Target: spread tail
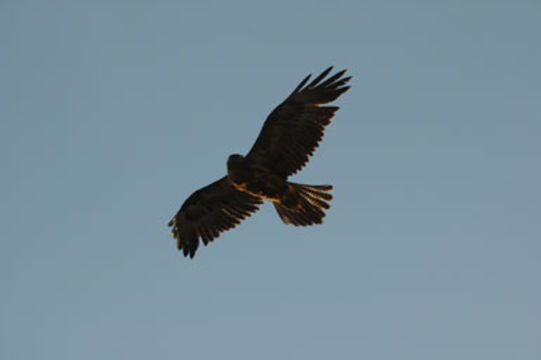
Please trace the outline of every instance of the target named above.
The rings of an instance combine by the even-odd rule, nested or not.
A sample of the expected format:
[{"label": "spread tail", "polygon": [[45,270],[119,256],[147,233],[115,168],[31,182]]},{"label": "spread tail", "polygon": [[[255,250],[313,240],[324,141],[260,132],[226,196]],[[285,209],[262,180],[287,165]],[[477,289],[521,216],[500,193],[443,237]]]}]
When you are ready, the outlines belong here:
[{"label": "spread tail", "polygon": [[333,189],[331,185],[309,185],[292,183],[288,183],[288,193],[282,198],[280,202],[274,202],[275,208],[282,221],[286,224],[292,224],[296,226],[306,226],[316,224],[321,224],[322,220],[325,215],[323,209],[329,209],[330,205],[326,202],[332,200],[332,196],[329,192]]}]

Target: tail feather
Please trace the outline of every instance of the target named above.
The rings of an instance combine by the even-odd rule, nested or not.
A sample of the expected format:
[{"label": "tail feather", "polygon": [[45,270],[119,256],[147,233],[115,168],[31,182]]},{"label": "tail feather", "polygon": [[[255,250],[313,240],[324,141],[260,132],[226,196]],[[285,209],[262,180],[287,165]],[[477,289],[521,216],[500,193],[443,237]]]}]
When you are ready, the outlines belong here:
[{"label": "tail feather", "polygon": [[[326,201],[332,200],[332,196],[329,192],[333,189],[331,185],[309,185],[289,183],[289,192],[288,207],[281,203],[275,202],[274,205],[276,210],[282,221],[286,224],[292,224],[296,226],[307,226],[315,224],[321,224],[325,214],[323,209],[329,209],[330,205]],[[290,199],[294,199],[293,203]]]}]

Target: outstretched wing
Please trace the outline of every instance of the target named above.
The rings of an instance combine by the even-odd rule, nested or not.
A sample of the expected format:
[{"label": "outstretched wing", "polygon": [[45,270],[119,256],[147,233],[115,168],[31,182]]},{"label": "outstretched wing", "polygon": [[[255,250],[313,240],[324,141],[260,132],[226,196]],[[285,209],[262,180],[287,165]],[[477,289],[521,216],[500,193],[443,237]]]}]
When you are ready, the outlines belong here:
[{"label": "outstretched wing", "polygon": [[305,78],[282,104],[275,108],[266,120],[262,129],[255,143],[246,157],[255,163],[270,169],[284,177],[294,174],[306,164],[321,140],[326,126],[330,124],[332,117],[339,108],[335,106],[321,106],[335,100],[343,93],[348,90],[350,86],[345,86],[352,77],[342,77],[347,70],[343,70],[324,80],[333,68],[329,67],[309,84],[305,86],[311,75]]},{"label": "outstretched wing", "polygon": [[234,227],[257,210],[263,201],[261,199],[235,189],[227,177],[223,178],[193,193],[184,203],[178,212],[167,225],[172,226],[172,237],[177,240],[178,249],[183,251],[184,256],[193,257],[199,245],[199,237],[205,245],[217,238],[221,232],[228,230]]}]

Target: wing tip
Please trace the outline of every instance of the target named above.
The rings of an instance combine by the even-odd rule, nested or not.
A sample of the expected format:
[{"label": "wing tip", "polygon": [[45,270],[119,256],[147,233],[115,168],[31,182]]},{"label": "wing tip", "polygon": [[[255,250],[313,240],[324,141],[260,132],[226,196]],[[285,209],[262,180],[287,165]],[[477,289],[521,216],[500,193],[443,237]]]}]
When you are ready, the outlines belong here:
[{"label": "wing tip", "polygon": [[298,85],[293,91],[290,96],[299,92],[307,88],[313,88],[317,86],[323,86],[327,87],[329,86],[333,86],[337,87],[345,84],[352,79],[352,75],[344,78],[341,77],[348,71],[346,67],[333,75],[322,83],[320,82],[328,76],[330,72],[334,69],[334,65],[330,65],[324,70],[313,80],[307,85],[306,84],[310,79],[312,77],[312,73],[308,74]]}]

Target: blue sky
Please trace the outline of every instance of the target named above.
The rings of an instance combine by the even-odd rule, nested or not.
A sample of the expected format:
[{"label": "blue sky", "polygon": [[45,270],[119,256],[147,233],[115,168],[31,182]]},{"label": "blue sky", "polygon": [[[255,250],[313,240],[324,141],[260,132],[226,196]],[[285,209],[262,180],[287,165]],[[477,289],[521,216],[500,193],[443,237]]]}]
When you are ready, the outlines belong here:
[{"label": "blue sky", "polygon": [[[540,140],[541,126],[541,4],[535,1],[284,2],[87,1],[5,1],[0,4],[0,193],[0,359],[224,358],[249,359],[541,359],[541,193]],[[192,262],[177,252],[166,224],[189,194],[223,175],[228,154],[247,152],[270,111],[285,98],[307,73],[317,73],[332,64],[353,74],[352,89],[337,101],[341,108],[310,164],[293,180],[311,184],[333,183],[335,199],[323,226],[307,228],[284,226],[269,205],[198,253]]]}]

